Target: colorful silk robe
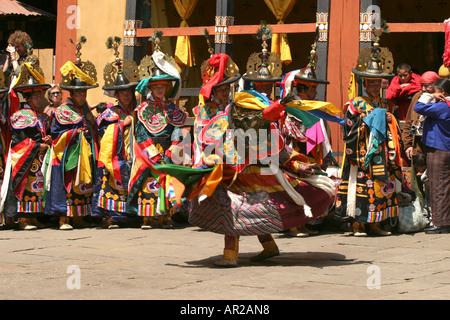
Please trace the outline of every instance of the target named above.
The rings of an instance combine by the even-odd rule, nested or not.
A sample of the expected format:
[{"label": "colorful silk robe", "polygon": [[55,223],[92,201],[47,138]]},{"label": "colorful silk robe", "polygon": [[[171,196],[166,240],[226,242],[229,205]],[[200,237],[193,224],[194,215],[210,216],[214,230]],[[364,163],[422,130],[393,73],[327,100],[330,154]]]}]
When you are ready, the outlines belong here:
[{"label": "colorful silk robe", "polygon": [[[213,144],[219,140],[216,156],[223,156],[222,176],[215,178],[217,187],[212,191],[206,193],[200,182],[192,193],[195,197],[191,203],[192,208],[189,217],[189,222],[203,229],[217,233],[232,236],[264,235],[278,232],[307,223],[327,212],[334,199],[335,191],[335,186],[332,180],[321,174],[320,168],[309,163],[307,157],[287,147],[275,123],[270,123],[270,134],[268,139],[262,139],[255,145],[249,145],[243,148],[233,144],[238,140],[226,136],[230,125],[228,114],[231,108],[227,108],[225,112],[213,118],[203,130],[200,139],[204,144]],[[318,173],[309,176],[312,170]],[[304,172],[309,172],[306,177]]]},{"label": "colorful silk robe", "polygon": [[226,106],[215,101],[216,100],[211,100],[197,106],[193,109],[195,117],[194,132],[194,149],[193,147],[194,155],[194,165],[199,166],[203,164],[202,155],[203,146],[202,145],[198,138],[201,130],[211,119],[220,114],[224,112]]},{"label": "colorful silk robe", "polygon": [[[171,188],[170,177],[160,177],[152,175],[151,167],[157,164],[167,164],[174,163],[174,156],[173,152],[179,148],[180,141],[182,141],[181,127],[183,126],[188,115],[173,104],[166,100],[160,103],[150,100],[136,107],[135,114],[134,141],[134,158],[130,176],[129,187],[129,192],[127,200],[127,212],[144,217],[168,216],[176,212],[176,208],[172,206],[170,200]],[[164,181],[161,185],[159,181]]]},{"label": "colorful silk robe", "polygon": [[361,223],[370,223],[379,222],[397,215],[398,209],[397,191],[401,188],[402,175],[401,170],[401,141],[399,128],[394,115],[390,124],[386,122],[386,111],[393,111],[393,106],[383,101],[371,99],[367,97],[356,97],[349,102],[345,117],[345,123],[343,127],[343,131],[345,146],[345,156],[342,167],[342,181],[339,187],[336,202],[336,217],[342,220],[355,221]]},{"label": "colorful silk robe", "polygon": [[39,115],[25,104],[22,109],[13,114],[11,118],[11,143],[6,166],[3,186],[2,187],[2,206],[6,217],[21,218],[34,218],[38,214],[44,212],[44,178],[41,170],[46,151],[39,151],[40,145],[48,132],[48,117],[45,115]]},{"label": "colorful silk robe", "polygon": [[[320,110],[315,110],[303,111],[297,110],[296,116],[287,113],[285,118],[280,121],[281,132],[286,139],[287,145],[299,152],[309,156],[312,162],[327,166],[334,165],[338,166],[331,148],[331,144],[327,130],[327,121],[337,122],[342,125],[343,121],[340,117],[330,115]],[[294,96],[294,100],[301,100],[300,96]]]},{"label": "colorful silk robe", "polygon": [[[93,184],[96,165],[96,147],[94,137],[95,133],[91,125],[86,119],[84,115],[88,108],[87,104],[79,108],[75,108],[69,98],[66,104],[57,108],[54,112],[52,126],[52,138],[53,140],[51,158],[51,167],[47,171],[46,180],[50,181],[50,188],[47,193],[46,213],[54,215],[71,216],[69,217],[91,215],[91,210],[93,191]],[[88,133],[84,133],[86,129]]]},{"label": "colorful silk robe", "polygon": [[94,198],[92,216],[101,217],[110,217],[112,221],[119,222],[127,221],[127,201],[128,189],[132,160],[132,149],[133,145],[132,124],[125,126],[123,122],[128,115],[120,105],[107,108],[97,119],[100,146],[97,170],[97,179],[94,191]]},{"label": "colorful silk robe", "polygon": [[[288,170],[279,168],[278,174],[267,174],[267,168],[255,165],[247,167],[236,178],[230,177],[221,181],[212,195],[205,198],[197,197],[192,200],[192,207],[189,217],[189,222],[205,230],[231,236],[240,236],[263,235],[280,232],[290,228],[305,224],[326,213],[333,202],[334,188],[332,181],[324,176],[312,176],[310,181],[306,178],[299,178]],[[325,183],[319,182],[322,178]]]}]

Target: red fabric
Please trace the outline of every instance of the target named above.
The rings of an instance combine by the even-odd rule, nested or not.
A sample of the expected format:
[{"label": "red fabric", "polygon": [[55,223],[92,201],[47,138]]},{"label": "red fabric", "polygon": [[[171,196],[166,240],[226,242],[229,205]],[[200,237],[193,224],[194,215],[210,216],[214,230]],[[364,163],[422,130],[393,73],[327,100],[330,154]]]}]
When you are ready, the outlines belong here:
[{"label": "red fabric", "polygon": [[263,112],[263,118],[264,118],[271,121],[277,121],[284,118],[284,110],[287,107],[281,104],[279,99],[278,101],[272,102],[270,106],[266,108]]},{"label": "red fabric", "polygon": [[450,22],[448,19],[445,23],[445,44],[443,58],[443,62],[445,66],[449,67],[450,65]]},{"label": "red fabric", "polygon": [[200,93],[204,96],[206,100],[210,99],[212,90],[213,87],[221,82],[222,82],[225,70],[228,62],[229,56],[223,53],[215,54],[209,59],[209,63],[213,68],[218,68],[215,73],[211,80],[206,83],[201,89]]},{"label": "red fabric", "polygon": [[11,90],[10,93],[10,97],[11,103],[9,113],[10,117],[11,116],[16,112],[19,110],[20,102],[20,100],[15,90]]},{"label": "red fabric", "polygon": [[398,109],[394,111],[395,115],[397,116],[399,120],[403,121],[407,118],[406,117],[409,107],[410,103],[412,99],[406,99],[402,100],[398,100],[397,103]]},{"label": "red fabric", "polygon": [[386,97],[389,101],[390,100],[400,97],[405,97],[409,95],[413,94],[421,90],[421,77],[418,75],[412,72],[410,81],[408,86],[401,87],[399,77],[397,76],[394,77],[386,92]]},{"label": "red fabric", "polygon": [[394,77],[391,83],[386,91],[386,99],[391,100],[398,105],[398,109],[396,110],[396,114],[400,120],[405,120],[411,99],[396,99],[399,98],[403,98],[412,95],[421,90],[421,77],[415,73],[411,73],[411,78],[408,85],[402,87],[398,76]]},{"label": "red fabric", "polygon": [[424,73],[423,73],[421,77],[421,83],[426,84],[434,83],[440,79],[440,77],[436,72],[432,71],[428,71]]}]

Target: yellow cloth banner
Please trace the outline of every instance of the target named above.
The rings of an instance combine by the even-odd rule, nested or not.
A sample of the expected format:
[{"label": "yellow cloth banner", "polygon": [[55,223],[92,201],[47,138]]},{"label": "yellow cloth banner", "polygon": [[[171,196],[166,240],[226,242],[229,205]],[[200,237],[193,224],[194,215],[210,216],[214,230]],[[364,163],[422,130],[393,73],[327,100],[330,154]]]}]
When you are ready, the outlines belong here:
[{"label": "yellow cloth banner", "polygon": [[340,114],[342,112],[341,111],[337,106],[330,102],[317,101],[313,100],[294,100],[296,101],[292,101],[285,104],[286,107],[290,107],[305,111],[316,110],[321,110],[328,113],[336,116]]},{"label": "yellow cloth banner", "polygon": [[[286,65],[290,64],[292,61],[292,57],[290,48],[289,44],[287,40],[287,35],[285,34],[273,34],[272,36],[271,51],[277,53],[280,57],[281,61]],[[283,24],[283,22],[279,20],[278,24]]]},{"label": "yellow cloth banner", "polygon": [[265,104],[260,100],[253,95],[249,93],[245,92],[239,92],[235,94],[235,103],[239,106],[248,109],[259,110],[263,110],[267,108],[268,106],[269,105]]},{"label": "yellow cloth banner", "polygon": [[[321,110],[328,113],[336,116],[340,114],[341,110],[337,106],[330,102],[319,101],[315,100],[296,100],[283,104],[287,107],[295,108],[301,110],[305,111],[316,110]],[[264,103],[253,95],[247,92],[239,92],[235,94],[235,102],[238,106],[249,109],[256,110],[262,110],[267,109],[268,105]]]},{"label": "yellow cloth banner", "polygon": [[[265,0],[265,2],[268,7],[275,16],[279,24],[284,24],[283,20],[289,15],[298,0]],[[291,52],[289,44],[287,40],[287,34],[272,34],[272,51],[278,54],[284,64],[291,64],[292,60]]]},{"label": "yellow cloth banner", "polygon": [[60,71],[63,76],[67,76],[68,74],[72,74],[77,78],[89,85],[96,85],[96,84],[95,80],[90,77],[80,69],[72,62],[68,60],[60,69]]},{"label": "yellow cloth banner", "polygon": [[[191,67],[195,65],[195,59],[190,40],[189,36],[177,36],[177,42],[175,52],[175,59],[178,64],[183,67]],[[176,8],[179,15],[181,16],[182,20],[180,27],[183,28],[188,28],[189,26],[186,21],[191,15],[194,9],[197,4],[198,0],[174,0],[174,4]]]}]

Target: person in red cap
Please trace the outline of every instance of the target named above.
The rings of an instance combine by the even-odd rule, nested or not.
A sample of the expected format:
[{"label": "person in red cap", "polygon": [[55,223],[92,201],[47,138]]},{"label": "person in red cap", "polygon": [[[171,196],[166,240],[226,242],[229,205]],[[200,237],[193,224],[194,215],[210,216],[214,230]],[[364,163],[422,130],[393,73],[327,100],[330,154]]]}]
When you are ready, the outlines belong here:
[{"label": "person in red cap", "polygon": [[411,188],[416,194],[422,206],[423,206],[425,197],[423,185],[421,179],[417,179],[416,172],[414,165],[414,159],[420,154],[426,154],[426,146],[421,142],[422,132],[422,123],[425,118],[414,111],[414,107],[420,97],[424,93],[434,93],[435,89],[434,84],[441,78],[435,71],[427,71],[420,76],[421,90],[414,95],[409,106],[406,116],[404,126],[402,130],[402,138],[404,145],[405,154],[407,158],[406,160],[411,161]]},{"label": "person in red cap", "polygon": [[403,63],[398,66],[396,70],[397,74],[392,80],[386,92],[386,98],[396,104],[398,107],[395,113],[399,120],[405,120],[409,105],[414,94],[420,91],[421,88],[420,83],[420,76],[412,71],[411,65]]}]

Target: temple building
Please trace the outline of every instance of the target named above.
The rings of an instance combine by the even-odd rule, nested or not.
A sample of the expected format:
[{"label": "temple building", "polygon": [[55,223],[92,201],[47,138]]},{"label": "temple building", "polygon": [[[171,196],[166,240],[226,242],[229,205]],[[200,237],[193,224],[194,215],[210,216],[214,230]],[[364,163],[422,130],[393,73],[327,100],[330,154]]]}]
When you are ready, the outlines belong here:
[{"label": "temple building", "polygon": [[[380,44],[392,52],[395,66],[405,62],[410,64],[418,74],[428,70],[438,70],[442,63],[442,55],[444,48],[444,20],[449,18],[447,9],[450,3],[442,0],[345,0],[341,1],[321,0],[215,0],[166,1],[162,0],[57,0],[47,2],[57,4],[57,17],[55,34],[53,82],[59,83],[60,79],[59,69],[66,61],[75,59],[75,49],[70,39],[75,41],[83,35],[87,40],[81,57],[90,61],[97,67],[99,85],[103,85],[102,73],[104,65],[113,59],[113,52],[107,49],[105,43],[108,37],[121,36],[123,58],[135,60],[138,64],[144,56],[152,53],[152,43],[149,39],[157,29],[163,32],[163,51],[174,57],[182,71],[184,94],[194,104],[201,83],[200,66],[209,56],[208,47],[204,34],[206,29],[213,39],[215,52],[229,54],[240,69],[245,70],[248,57],[261,49],[261,43],[254,36],[264,20],[272,29],[271,50],[279,54],[283,63],[283,71],[287,72],[305,67],[318,29],[318,49],[317,76],[330,82],[329,86],[319,86],[317,99],[329,101],[341,108],[348,99],[347,90],[352,70],[355,66],[360,50],[373,44],[371,29],[374,25],[386,22],[390,32],[382,35]],[[342,152],[343,146],[340,127],[332,123],[333,149]],[[89,93],[88,102],[95,104],[106,99],[101,89],[96,89]],[[3,32],[3,40],[8,36]]]}]

